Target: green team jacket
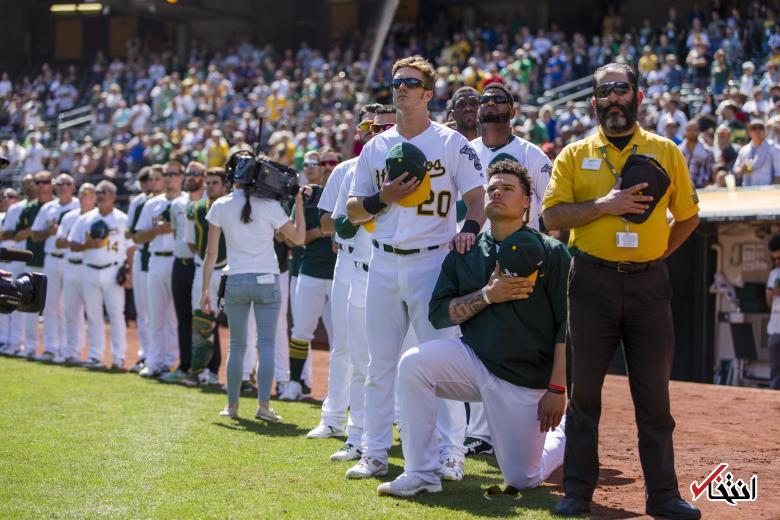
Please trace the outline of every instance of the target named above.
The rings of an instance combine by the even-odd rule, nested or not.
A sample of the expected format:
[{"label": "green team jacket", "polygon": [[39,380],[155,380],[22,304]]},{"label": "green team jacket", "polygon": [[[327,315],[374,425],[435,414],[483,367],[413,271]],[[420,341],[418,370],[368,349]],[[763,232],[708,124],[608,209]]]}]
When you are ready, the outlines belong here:
[{"label": "green team jacket", "polygon": [[[534,233],[542,241],[547,257],[539,271],[537,282],[529,298],[491,305],[461,325],[462,341],[471,348],[492,374],[513,384],[534,389],[546,389],[549,382],[553,365],[555,344],[565,341],[567,308],[566,303],[567,278],[571,257],[565,245],[528,227],[523,227],[518,233]],[[456,325],[450,320],[448,309],[452,299],[473,293],[486,285],[496,265],[496,242],[489,230],[479,235],[476,243],[469,252],[462,254],[452,251],[445,257],[429,306],[429,319],[435,328],[444,328]]]},{"label": "green team jacket", "polygon": [[[20,214],[19,220],[17,225],[16,232],[31,227],[35,219],[43,204],[39,199],[34,199],[26,204]],[[26,241],[26,248],[33,253],[33,258],[25,264],[32,267],[43,267],[44,261],[44,241],[39,242],[33,241],[31,235]]]},{"label": "green team jacket", "polygon": [[[302,251],[299,272],[310,277],[322,279],[332,279],[336,261],[336,254],[333,252],[332,241],[330,237],[322,237],[312,241],[305,246]],[[304,212],[306,224],[306,231],[320,227],[320,211],[316,208],[305,208]]]},{"label": "green team jacket", "polygon": [[[206,218],[209,209],[212,202],[207,199],[196,201],[190,201],[187,206],[186,213],[187,218],[194,221],[195,245],[196,254],[204,261],[206,254],[209,227],[209,223]],[[226,262],[226,246],[224,233],[221,233],[219,242],[217,258],[215,265],[220,266]]]}]

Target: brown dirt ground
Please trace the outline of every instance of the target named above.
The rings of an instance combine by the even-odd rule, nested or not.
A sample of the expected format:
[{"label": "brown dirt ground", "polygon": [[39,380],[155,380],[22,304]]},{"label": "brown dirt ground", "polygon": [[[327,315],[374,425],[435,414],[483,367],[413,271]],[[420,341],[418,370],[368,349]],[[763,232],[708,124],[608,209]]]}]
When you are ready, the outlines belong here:
[{"label": "brown dirt ground", "polygon": [[[764,390],[706,385],[673,381],[670,386],[672,410],[677,424],[674,438],[677,471],[681,494],[687,501],[691,499],[690,483],[703,480],[719,463],[727,463],[735,479],[740,478],[747,482],[754,473],[758,476],[758,499],[754,502],[743,502],[734,507],[718,502],[709,502],[704,495],[696,501],[705,518],[732,519],[780,519],[780,480],[772,476],[780,474],[780,392]],[[632,404],[626,377],[608,375],[603,391],[603,410],[600,429],[601,479],[594,497],[593,517],[615,519],[645,517],[643,480],[637,452],[637,437]],[[324,399],[327,389],[327,351],[314,349],[314,399]],[[135,363],[138,344],[135,326],[131,323],[128,327],[128,367]],[[558,469],[545,484],[561,494],[562,471]],[[227,331],[222,329],[223,367],[220,377],[224,381],[224,363],[227,344]],[[110,354],[107,349],[105,362],[110,362]]]}]

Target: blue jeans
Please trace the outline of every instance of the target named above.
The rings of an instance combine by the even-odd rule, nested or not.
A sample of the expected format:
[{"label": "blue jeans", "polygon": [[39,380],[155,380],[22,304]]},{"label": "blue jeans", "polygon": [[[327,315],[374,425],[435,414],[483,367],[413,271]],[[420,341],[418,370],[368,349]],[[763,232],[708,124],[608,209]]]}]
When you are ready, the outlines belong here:
[{"label": "blue jeans", "polygon": [[[245,274],[228,275],[225,288],[224,307],[229,322],[229,350],[227,360],[227,375],[228,401],[230,405],[238,405],[242,376],[243,361],[247,343],[247,323],[250,307],[253,303],[257,333],[258,365],[257,369],[258,391],[258,401],[269,401],[274,369],[274,354],[275,336],[281,300],[279,275]],[[273,277],[272,283],[258,283],[258,277]]]}]

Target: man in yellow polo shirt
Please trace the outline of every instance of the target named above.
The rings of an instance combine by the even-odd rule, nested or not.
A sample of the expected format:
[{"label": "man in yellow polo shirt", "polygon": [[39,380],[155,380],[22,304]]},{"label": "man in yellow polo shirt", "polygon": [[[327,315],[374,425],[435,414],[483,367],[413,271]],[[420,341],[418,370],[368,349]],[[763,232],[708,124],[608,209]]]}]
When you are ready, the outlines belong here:
[{"label": "man in yellow polo shirt", "polygon": [[[643,94],[637,87],[637,74],[626,65],[611,63],[594,71],[592,103],[600,121],[597,133],[567,146],[557,157],[543,203],[543,219],[548,230],[572,229],[571,244],[577,252],[572,263],[568,286],[569,310],[568,335],[572,356],[572,383],[566,427],[567,441],[564,464],[564,499],[555,507],[555,514],[567,516],[588,513],[599,471],[598,452],[598,427],[601,410],[601,391],[606,371],[619,344],[623,342],[631,392],[636,411],[640,456],[646,484],[646,513],[674,519],[700,519],[700,511],[681,498],[675,473],[672,437],[675,424],[670,412],[668,388],[674,349],[674,334],[671,307],[671,288],[664,259],[683,243],[698,224],[698,201],[684,157],[672,141],[641,129],[636,121]],[[633,159],[656,165],[664,181],[657,189],[645,182],[623,186],[623,167],[632,155],[652,157],[657,163],[640,156]],[[667,209],[674,219],[668,220]]]}]

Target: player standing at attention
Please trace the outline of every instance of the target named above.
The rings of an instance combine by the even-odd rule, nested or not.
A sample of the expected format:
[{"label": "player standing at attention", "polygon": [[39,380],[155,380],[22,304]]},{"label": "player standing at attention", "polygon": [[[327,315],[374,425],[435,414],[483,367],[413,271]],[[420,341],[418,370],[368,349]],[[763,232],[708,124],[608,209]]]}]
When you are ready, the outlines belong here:
[{"label": "player standing at attention", "polygon": [[[552,171],[552,164],[549,159],[539,147],[523,139],[512,134],[511,123],[515,116],[514,101],[510,92],[502,83],[491,83],[484,88],[478,100],[479,106],[477,116],[480,126],[480,136],[470,143],[479,156],[481,163],[487,167],[494,162],[505,159],[513,160],[525,168],[531,182],[530,207],[525,217],[529,227],[539,230],[542,199]],[[482,403],[473,403],[470,407],[470,413],[465,442],[468,455],[493,454],[492,441]]]},{"label": "player standing at attention", "polygon": [[[126,237],[127,215],[114,207],[116,196],[116,187],[111,182],[103,180],[96,186],[97,208],[79,217],[70,235],[71,248],[76,252],[82,252],[85,270],[83,287],[87,319],[87,330],[90,345],[94,345],[97,352],[103,353],[105,349],[105,323],[102,312],[105,306],[110,324],[111,366],[112,370],[123,370],[127,343],[124,313],[125,295],[125,288],[131,286],[131,276],[127,276],[124,287],[117,282],[117,272],[125,261],[132,267],[134,244]],[[85,367],[92,368],[103,368],[102,359],[94,359]]]},{"label": "player standing at attention", "polygon": [[[359,462],[347,472],[348,479],[387,475],[387,454],[392,438],[394,380],[404,337],[411,322],[417,337],[422,341],[454,337],[458,332],[457,326],[437,331],[429,321],[427,306],[442,262],[451,246],[461,253],[470,249],[485,220],[483,204],[485,178],[477,156],[464,137],[453,130],[430,120],[427,105],[432,98],[435,73],[433,66],[420,55],[398,60],[393,67],[393,95],[397,113],[397,125],[370,140],[360,155],[348,204],[349,220],[360,222],[376,217],[366,296],[366,318],[372,331],[368,338],[370,360],[367,371],[365,411],[366,450]],[[438,415],[441,473],[445,479],[458,480],[463,478],[465,411],[462,403],[441,400]],[[397,145],[403,150],[422,152],[427,160],[422,181],[405,173],[392,180],[386,178],[388,154]],[[468,210],[462,231],[456,234],[456,213],[453,206],[460,192]],[[429,194],[422,193],[422,203],[407,208],[409,194],[416,203],[420,186]]]},{"label": "player standing at attention", "polygon": [[79,207],[79,201],[73,197],[74,187],[73,178],[67,174],[61,174],[55,179],[54,186],[57,198],[43,205],[32,225],[32,241],[37,242],[44,242],[44,273],[47,277],[47,290],[43,318],[44,352],[35,359],[40,361],[61,363],[64,359],[63,353],[65,340],[63,286],[64,263],[65,250],[56,245],[56,233],[64,215],[71,210]]},{"label": "player standing at attention", "polygon": [[[326,233],[332,233],[338,249],[330,298],[333,343],[330,345],[328,375],[328,393],[323,403],[320,423],[307,434],[307,438],[323,438],[343,436],[345,432],[344,426],[347,419],[347,410],[349,406],[350,364],[348,342],[349,329],[351,325],[347,317],[350,285],[355,266],[352,256],[354,245],[354,238],[345,238],[336,234],[331,216],[348,172],[354,168],[359,158],[355,157],[340,163],[334,168],[326,183],[318,205],[320,212],[320,229]],[[380,104],[369,104],[360,109],[358,129],[360,143],[364,145],[371,136],[371,128],[376,111]]]}]

